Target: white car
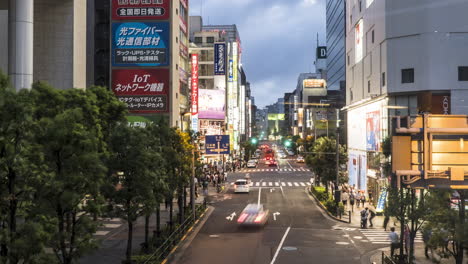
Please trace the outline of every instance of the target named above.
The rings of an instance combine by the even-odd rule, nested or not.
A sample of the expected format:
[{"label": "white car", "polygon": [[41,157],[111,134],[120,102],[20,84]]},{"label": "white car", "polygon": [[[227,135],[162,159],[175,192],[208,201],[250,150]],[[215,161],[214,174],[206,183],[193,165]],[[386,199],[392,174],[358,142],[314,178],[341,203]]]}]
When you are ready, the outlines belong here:
[{"label": "white car", "polygon": [[249,160],[247,163],[247,168],[256,168],[257,166],[257,164],[255,160]]},{"label": "white car", "polygon": [[248,181],[245,179],[239,179],[235,181],[234,186],[234,192],[237,193],[249,193],[250,189],[250,187]]}]

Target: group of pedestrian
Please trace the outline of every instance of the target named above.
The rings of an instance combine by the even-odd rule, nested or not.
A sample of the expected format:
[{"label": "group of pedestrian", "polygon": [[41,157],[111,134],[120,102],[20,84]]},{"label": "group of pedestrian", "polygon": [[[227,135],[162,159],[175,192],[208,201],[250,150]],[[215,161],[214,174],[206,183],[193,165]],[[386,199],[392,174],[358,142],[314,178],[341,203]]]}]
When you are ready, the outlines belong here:
[{"label": "group of pedestrian", "polygon": [[376,215],[376,213],[374,209],[372,208],[366,207],[360,212],[361,220],[361,227],[362,229],[366,229],[367,228],[367,224],[369,221],[369,227],[373,227],[373,220]]},{"label": "group of pedestrian", "polygon": [[366,199],[365,192],[362,190],[357,190],[353,187],[343,186],[342,190],[341,199],[342,202],[346,209],[348,206],[348,202],[349,200],[349,205],[352,212],[354,212],[354,205],[356,204],[358,209],[360,207],[365,207]]}]

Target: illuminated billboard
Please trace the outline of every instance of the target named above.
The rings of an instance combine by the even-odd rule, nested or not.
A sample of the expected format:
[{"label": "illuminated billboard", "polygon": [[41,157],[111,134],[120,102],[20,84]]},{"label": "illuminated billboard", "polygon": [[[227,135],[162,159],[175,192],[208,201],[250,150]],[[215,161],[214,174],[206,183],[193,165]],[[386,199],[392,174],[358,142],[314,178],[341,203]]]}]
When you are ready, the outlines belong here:
[{"label": "illuminated billboard", "polygon": [[285,120],[285,114],[281,114],[269,113],[268,116],[268,120],[274,120],[272,121],[281,120]]},{"label": "illuminated billboard", "polygon": [[225,90],[205,89],[199,89],[199,119],[225,119]]},{"label": "illuminated billboard", "polygon": [[304,80],[303,81],[303,87],[306,88],[326,88],[326,80],[322,79],[306,79]]},{"label": "illuminated billboard", "polygon": [[363,57],[363,36],[364,34],[363,21],[362,19],[356,24],[355,29],[355,63],[357,63],[361,61]]}]

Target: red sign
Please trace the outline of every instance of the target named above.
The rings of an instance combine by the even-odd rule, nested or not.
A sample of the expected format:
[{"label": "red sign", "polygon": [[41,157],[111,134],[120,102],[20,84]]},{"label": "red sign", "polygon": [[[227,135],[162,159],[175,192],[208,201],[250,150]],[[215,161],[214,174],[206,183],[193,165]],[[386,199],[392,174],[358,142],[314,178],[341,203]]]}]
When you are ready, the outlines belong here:
[{"label": "red sign", "polygon": [[168,100],[169,88],[169,69],[112,69],[112,90],[121,101],[126,103],[130,112],[144,113],[167,112],[169,104]]},{"label": "red sign", "polygon": [[170,16],[170,0],[112,0],[112,19],[115,20],[168,20]]},{"label": "red sign", "polygon": [[192,115],[194,115],[198,114],[198,75],[199,77],[198,70],[198,58],[199,60],[198,54],[192,54],[191,61],[191,95],[192,111]]}]

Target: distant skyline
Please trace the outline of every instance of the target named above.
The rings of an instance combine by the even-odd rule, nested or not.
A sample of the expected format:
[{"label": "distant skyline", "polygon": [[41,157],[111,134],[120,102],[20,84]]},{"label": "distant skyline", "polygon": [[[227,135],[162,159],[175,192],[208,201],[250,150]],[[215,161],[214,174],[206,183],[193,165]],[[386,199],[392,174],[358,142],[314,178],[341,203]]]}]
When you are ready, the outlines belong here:
[{"label": "distant skyline", "polygon": [[247,79],[251,84],[252,91],[257,107],[261,108],[274,103],[287,92],[291,92],[295,89],[298,75],[303,72],[315,72],[315,67],[313,63],[315,59],[316,37],[318,32],[320,45],[325,45],[325,0],[235,0],[190,0],[190,15],[202,15],[204,25],[223,25],[236,24],[239,32],[242,44],[242,63],[246,73]]}]

